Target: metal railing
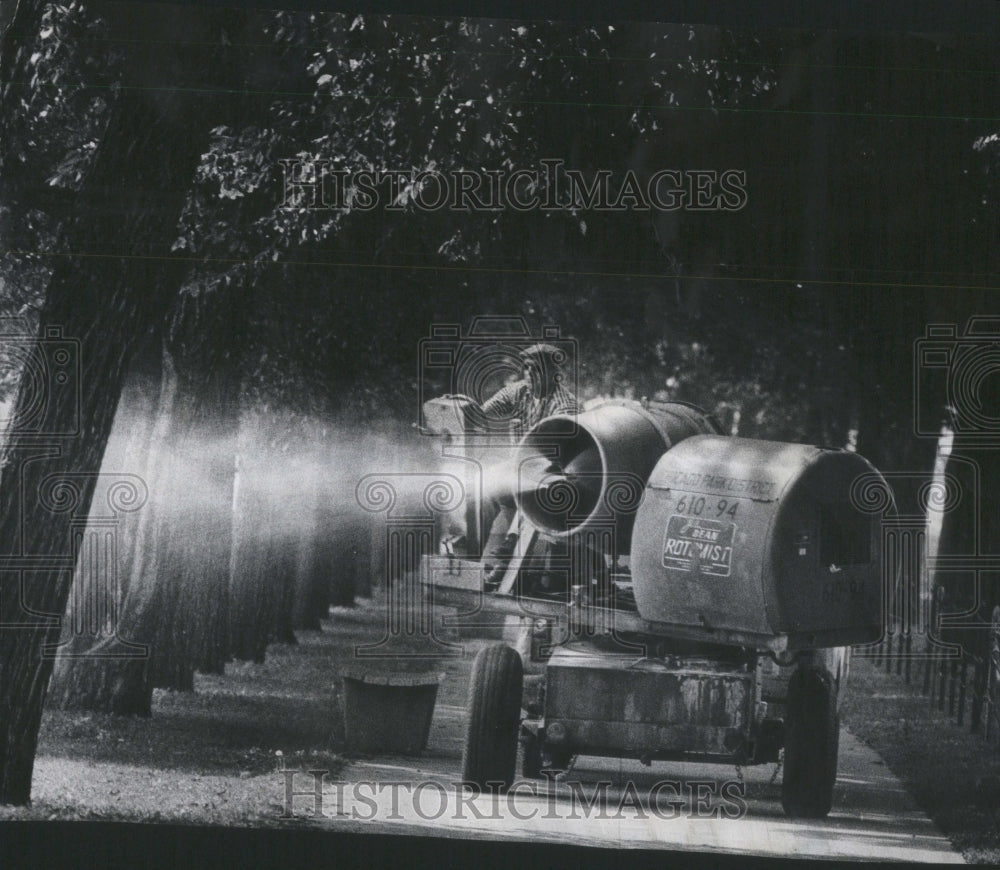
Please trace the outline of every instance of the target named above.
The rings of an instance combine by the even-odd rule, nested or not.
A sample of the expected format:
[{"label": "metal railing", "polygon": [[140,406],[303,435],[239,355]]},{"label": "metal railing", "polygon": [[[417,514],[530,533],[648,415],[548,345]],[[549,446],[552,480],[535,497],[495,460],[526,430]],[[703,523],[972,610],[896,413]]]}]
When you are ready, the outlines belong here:
[{"label": "metal railing", "polygon": [[[980,735],[993,746],[1000,746],[1000,607],[996,607],[989,628],[984,627],[975,631],[976,649],[969,649],[965,644],[951,643],[941,639],[941,634],[930,631],[920,634],[913,631],[901,620],[895,620],[889,625],[881,640],[873,645],[856,648],[856,654],[871,660],[874,666],[901,679],[905,684],[917,687],[930,708],[946,714],[958,725]],[[938,626],[945,601],[941,596],[936,596],[931,608],[931,626]]]}]

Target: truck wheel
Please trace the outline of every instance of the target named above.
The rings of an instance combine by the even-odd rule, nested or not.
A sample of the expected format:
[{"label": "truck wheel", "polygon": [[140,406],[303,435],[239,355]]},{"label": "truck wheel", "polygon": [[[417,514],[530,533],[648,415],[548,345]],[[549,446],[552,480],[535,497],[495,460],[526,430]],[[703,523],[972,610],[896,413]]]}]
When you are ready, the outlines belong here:
[{"label": "truck wheel", "polygon": [[548,780],[564,772],[569,768],[572,756],[563,751],[555,751],[550,746],[543,749],[541,741],[534,735],[523,739],[521,767],[522,775],[525,779],[544,779]]},{"label": "truck wheel", "polygon": [[548,746],[542,754],[542,771],[548,771],[553,775],[564,773],[568,770],[573,759],[572,753],[564,749],[556,749]]},{"label": "truck wheel", "polygon": [[783,769],[782,804],[786,815],[795,818],[823,818],[831,809],[836,778],[839,741],[839,717],[837,711],[837,690],[830,676],[814,668],[794,672],[791,678],[788,691]]},{"label": "truck wheel", "polygon": [[514,781],[522,696],[523,673],[521,659],[513,649],[500,643],[485,648],[479,652],[473,664],[470,694],[468,729],[463,757],[463,779],[480,790],[489,788],[489,783],[497,783],[493,787],[505,792]]},{"label": "truck wheel", "polygon": [[542,762],[541,743],[537,736],[532,734],[524,737],[522,741],[522,759],[521,768],[522,776],[526,779],[542,779]]}]

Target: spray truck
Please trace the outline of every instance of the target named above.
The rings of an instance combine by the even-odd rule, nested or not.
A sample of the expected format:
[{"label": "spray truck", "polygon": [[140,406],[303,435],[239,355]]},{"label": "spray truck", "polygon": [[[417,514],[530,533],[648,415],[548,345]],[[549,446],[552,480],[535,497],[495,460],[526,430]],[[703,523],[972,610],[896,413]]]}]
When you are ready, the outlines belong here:
[{"label": "spray truck", "polygon": [[727,436],[706,412],[685,403],[609,401],[576,415],[549,417],[530,429],[513,451],[516,546],[499,582],[488,583],[489,530],[476,532],[476,494],[482,491],[484,469],[466,398],[448,397],[425,402],[425,426],[448,442],[447,455],[466,460],[465,544],[423,557],[420,579],[427,595],[466,614],[505,613],[518,627],[514,638],[482,648],[473,664],[463,770],[465,780],[482,788],[512,785],[519,755],[523,777],[567,769],[577,754],[746,765],[782,762],[782,806],[789,817],[823,817],[832,809],[839,736],[838,702],[849,670],[849,646],[879,639],[883,612],[883,517],[869,493],[889,491],[879,472],[856,452]]}]

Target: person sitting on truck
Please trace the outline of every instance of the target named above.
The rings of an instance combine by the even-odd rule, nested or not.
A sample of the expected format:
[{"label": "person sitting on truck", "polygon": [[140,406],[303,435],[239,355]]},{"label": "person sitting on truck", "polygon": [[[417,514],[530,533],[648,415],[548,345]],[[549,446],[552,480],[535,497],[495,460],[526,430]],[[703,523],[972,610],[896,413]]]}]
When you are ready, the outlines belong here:
[{"label": "person sitting on truck", "polygon": [[[486,427],[509,426],[515,444],[542,419],[559,414],[578,414],[579,407],[576,397],[564,384],[564,373],[560,362],[565,354],[553,345],[542,343],[530,346],[519,354],[523,364],[523,378],[503,387],[480,406]],[[493,525],[500,513],[504,515],[508,531],[503,539],[484,559],[487,587],[498,585],[503,576],[517,545],[517,530],[512,525],[516,509],[512,484],[518,472],[508,462],[497,468],[487,471],[484,477],[482,501],[482,526],[484,539],[488,540]]]},{"label": "person sitting on truck", "polygon": [[564,384],[564,375],[560,361],[566,355],[552,344],[534,344],[520,353],[523,366],[523,378],[515,382],[505,385],[481,406],[481,412],[488,424],[508,424],[515,444],[533,426],[544,418],[558,414],[576,414],[580,410],[575,396]]}]

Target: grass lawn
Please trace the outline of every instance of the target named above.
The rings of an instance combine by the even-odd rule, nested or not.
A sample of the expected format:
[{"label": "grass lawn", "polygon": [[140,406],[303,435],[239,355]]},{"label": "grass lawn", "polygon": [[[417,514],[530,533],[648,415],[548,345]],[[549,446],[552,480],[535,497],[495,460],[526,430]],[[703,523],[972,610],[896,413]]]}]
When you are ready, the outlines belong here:
[{"label": "grass lawn", "polygon": [[[282,826],[311,824],[307,819],[283,820],[286,779],[282,769],[328,771],[333,779],[344,765],[342,674],[344,670],[437,671],[450,673],[438,694],[439,703],[464,705],[468,665],[453,658],[430,666],[418,656],[428,641],[406,638],[373,647],[385,633],[380,616],[369,608],[335,609],[321,632],[299,632],[297,645],[271,644],[264,663],[230,662],[222,675],[195,674],[195,693],[156,690],[150,718],[119,717],[96,712],[44,710],[33,779],[32,802],[29,807],[0,807],[0,820],[94,820],[174,822],[236,826]],[[355,653],[359,645],[368,647],[369,656],[362,661]]]},{"label": "grass lawn", "polygon": [[842,719],[852,733],[876,750],[916,798],[920,805],[970,862],[1000,864],[1000,749],[987,743],[981,736],[970,733],[967,726],[960,727],[945,713],[930,709],[929,699],[922,696],[917,685],[907,685],[901,677],[887,674],[867,660],[855,658],[852,662],[849,690],[843,700]]}]

